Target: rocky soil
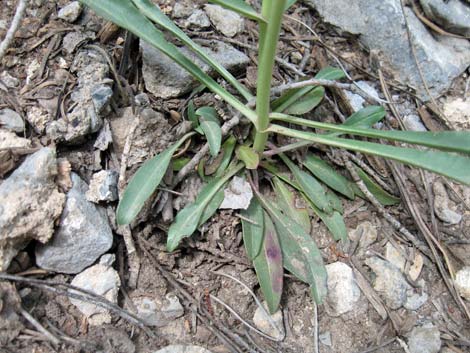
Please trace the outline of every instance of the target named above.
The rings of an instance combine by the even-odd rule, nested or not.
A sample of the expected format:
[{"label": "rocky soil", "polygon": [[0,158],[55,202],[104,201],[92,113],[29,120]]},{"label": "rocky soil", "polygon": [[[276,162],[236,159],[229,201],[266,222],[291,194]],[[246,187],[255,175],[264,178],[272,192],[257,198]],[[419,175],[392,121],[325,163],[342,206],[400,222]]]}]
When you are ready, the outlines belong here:
[{"label": "rocky soil", "polygon": [[[406,187],[400,190],[391,169],[380,159],[361,158],[378,178],[403,201],[385,209],[410,231],[410,239],[391,226],[374,206],[361,199],[343,201],[349,240],[337,245],[319,219],[312,217],[312,235],[321,249],[328,271],[328,295],[322,306],[313,304],[307,286],[287,274],[280,311],[269,317],[265,312],[256,275],[243,247],[238,209],[247,207],[252,194],[250,186],[238,178],[225,191],[225,199],[218,214],[201,227],[200,232],[171,254],[165,252],[166,231],[176,211],[195,198],[203,182],[194,172],[171,192],[162,187],[130,227],[117,227],[115,220],[116,205],[128,180],[143,162],[166,148],[188,129],[185,110],[190,98],[197,106],[212,105],[228,119],[233,112],[161,53],[112,24],[106,22],[76,1],[31,0],[16,36],[0,66],[0,352],[213,353],[236,352],[349,353],[360,352],[455,353],[470,351],[470,189],[436,176],[406,167],[398,169]],[[312,76],[325,66],[342,67],[356,84],[388,107],[387,125],[418,131],[470,130],[470,2],[462,0],[418,0],[404,4],[399,0],[299,0],[288,12],[281,35],[273,86]],[[256,50],[258,34],[256,24],[218,6],[197,0],[153,1],[252,91],[256,86]],[[336,89],[327,89],[327,98],[308,118],[329,122],[338,121],[368,104],[361,96]],[[16,9],[16,0],[3,0],[0,16],[0,38],[4,38]],[[183,153],[192,158],[204,141],[196,137]],[[247,137],[243,124],[231,132],[237,138]],[[333,163],[338,160],[334,154],[323,150]],[[193,58],[208,73],[211,68]],[[165,183],[170,186],[173,175],[168,175]]]}]

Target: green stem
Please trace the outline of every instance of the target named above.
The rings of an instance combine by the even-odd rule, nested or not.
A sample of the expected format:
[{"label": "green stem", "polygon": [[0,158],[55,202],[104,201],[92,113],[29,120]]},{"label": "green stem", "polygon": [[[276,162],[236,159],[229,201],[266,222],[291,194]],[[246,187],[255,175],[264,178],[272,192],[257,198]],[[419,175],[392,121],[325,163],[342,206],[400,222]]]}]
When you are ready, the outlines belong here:
[{"label": "green stem", "polygon": [[262,153],[268,138],[268,133],[263,131],[269,127],[270,97],[271,82],[278,39],[282,23],[281,23],[284,10],[286,4],[286,0],[264,0],[262,6],[262,15],[268,22],[265,28],[263,24],[260,29],[260,41],[259,48],[260,54],[259,59],[257,97],[256,105],[257,119],[256,133],[254,143],[254,148],[257,152]]}]

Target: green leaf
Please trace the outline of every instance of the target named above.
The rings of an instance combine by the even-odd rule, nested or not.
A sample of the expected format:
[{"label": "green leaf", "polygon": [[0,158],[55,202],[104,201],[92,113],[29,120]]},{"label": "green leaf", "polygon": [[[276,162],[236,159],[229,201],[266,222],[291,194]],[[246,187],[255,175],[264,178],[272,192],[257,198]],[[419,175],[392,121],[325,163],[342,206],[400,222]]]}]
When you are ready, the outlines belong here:
[{"label": "green leaf", "polygon": [[[389,194],[389,193],[384,190],[378,185],[360,168],[356,168],[358,174],[360,178],[364,183],[367,188],[375,197],[382,205],[387,206],[395,205],[400,203],[401,199]],[[361,190],[357,187],[358,191],[357,192],[358,196],[363,198],[365,197]]]},{"label": "green leaf", "polygon": [[233,152],[235,148],[236,144],[236,138],[232,135],[230,135],[224,143],[223,142],[222,149],[224,155],[220,164],[217,170],[215,177],[217,178],[223,175],[223,174],[229,165],[232,158]]},{"label": "green leaf", "polygon": [[288,0],[285,6],[285,11],[287,10],[297,2],[297,0]]},{"label": "green leaf", "polygon": [[[264,217],[263,210],[261,206],[256,198],[252,198],[250,205],[247,210],[242,210],[241,215],[247,219],[242,219],[242,224],[243,238],[245,247],[248,257],[252,260],[257,257],[260,252],[263,243],[264,231]],[[250,221],[245,220],[249,219]]]},{"label": "green leaf", "polygon": [[265,209],[270,215],[275,224],[282,250],[284,267],[302,281],[311,285],[314,299],[317,303],[321,303],[327,291],[327,274],[320,251],[313,240],[296,221],[285,215],[273,204],[269,202],[261,195],[257,192],[257,196]]},{"label": "green leaf", "polygon": [[324,96],[325,90],[323,87],[315,87],[310,91],[306,94],[300,98],[294,103],[290,105],[286,110],[285,108],[285,113],[295,115],[301,115],[309,112],[319,105],[322,100]]},{"label": "green leaf", "polygon": [[343,126],[349,126],[358,128],[362,128],[366,129],[372,127],[376,123],[383,119],[386,115],[385,109],[381,106],[368,106],[351,115],[343,124]]},{"label": "green leaf", "polygon": [[339,80],[346,77],[344,71],[338,68],[332,67],[326,67],[318,72],[315,76],[315,79],[337,80]]},{"label": "green leaf", "polygon": [[296,197],[294,193],[290,191],[284,183],[277,177],[273,178],[278,207],[286,214],[300,225],[302,226],[306,233],[310,233],[311,227],[310,217],[306,208],[299,208],[296,203]]},{"label": "green leaf", "polygon": [[306,158],[303,162],[304,166],[316,177],[332,189],[342,194],[352,200],[355,194],[353,188],[353,183],[340,174],[335,170],[326,162],[310,153],[306,157]]},{"label": "green leaf", "polygon": [[345,226],[343,215],[342,217],[341,213],[335,210],[329,214],[323,212],[315,206],[312,202],[307,199],[307,200],[315,213],[323,222],[328,229],[332,234],[334,239],[337,241],[341,240],[345,241],[348,237],[346,225]]},{"label": "green leaf", "polygon": [[225,183],[227,180],[244,167],[240,164],[230,170],[221,178],[213,180],[203,187],[196,199],[194,203],[188,205],[177,214],[174,222],[170,227],[168,232],[167,249],[170,253],[175,250],[183,238],[190,236],[195,232],[203,215],[205,210],[210,202],[219,190]]},{"label": "green leaf", "polygon": [[222,203],[224,199],[224,184],[216,193],[214,196],[207,205],[207,206],[203,211],[201,218],[198,225],[198,228],[205,224],[216,212]]},{"label": "green leaf", "polygon": [[243,0],[209,0],[209,2],[215,3],[225,8],[233,11],[241,15],[253,20],[260,22],[267,22],[261,15],[257,13],[255,9],[253,8]]},{"label": "green leaf", "polygon": [[[272,108],[274,112],[282,112],[290,107],[300,100],[306,95],[313,91],[316,87],[309,86],[300,88],[289,90],[280,97],[272,102]],[[343,71],[339,69],[331,67],[326,67],[328,68],[323,69],[315,75],[315,79],[321,79],[336,80],[346,77]],[[323,97],[324,93],[320,96]]]},{"label": "green leaf", "polygon": [[400,162],[422,168],[448,177],[465,184],[470,185],[470,158],[457,154],[428,150],[418,150],[368,142],[344,139],[295,130],[276,125],[271,125],[266,131],[278,133],[284,135],[339,148],[370,154],[399,161]]},{"label": "green leaf", "polygon": [[284,154],[280,154],[280,156],[283,161],[288,167],[294,176],[302,191],[315,205],[323,211],[329,213],[332,211],[332,207],[328,198],[326,190],[314,177],[307,173],[303,171],[287,158]]},{"label": "green leaf", "polygon": [[190,100],[188,104],[187,111],[187,116],[189,121],[192,122],[194,128],[198,127],[199,126],[199,122],[195,111],[195,108],[193,100]]},{"label": "green leaf", "polygon": [[277,233],[273,223],[268,214],[264,213],[264,239],[262,248],[260,252],[253,262],[261,289],[268,306],[270,314],[274,314],[278,310],[282,293],[283,285],[283,262],[282,253]]},{"label": "green leaf", "polygon": [[328,189],[327,190],[327,199],[328,199],[333,210],[335,210],[341,213],[343,213],[343,207],[341,199],[332,191]]},{"label": "green leaf", "polygon": [[237,80],[233,75],[218,62],[211,57],[203,48],[193,41],[178,27],[174,23],[174,22],[163,13],[160,8],[148,0],[131,0],[143,14],[152,21],[175,36],[184,44],[195,53],[204,61],[213,68],[228,82],[239,91],[239,92],[246,100],[250,100],[252,97],[251,93],[242,85]]},{"label": "green leaf", "polygon": [[181,138],[179,141],[161,153],[144,163],[133,176],[127,186],[120,201],[116,212],[117,222],[120,226],[131,223],[143,207],[146,201],[155,191],[165,174],[168,168],[174,153],[193,133],[189,133]]},{"label": "green leaf", "polygon": [[192,159],[187,157],[186,157],[182,157],[174,160],[172,164],[173,168],[173,171],[179,171]]},{"label": "green leaf", "polygon": [[237,148],[236,154],[238,159],[244,163],[246,168],[249,169],[257,169],[259,164],[260,160],[259,154],[257,153],[251,148],[247,146],[243,145],[242,145]]},{"label": "green leaf", "polygon": [[470,153],[470,132],[466,131],[453,131],[431,132],[403,131],[386,131],[371,129],[362,129],[354,127],[317,122],[310,120],[290,116],[283,114],[274,113],[270,115],[272,119],[283,121],[299,125],[333,131],[339,131],[354,135],[398,141],[430,147],[443,150],[467,153]]},{"label": "green leaf", "polygon": [[[159,50],[190,73],[194,77],[209,88],[213,92],[217,94],[229,104],[238,110],[257,126],[257,114],[246,106],[226,90],[189,59],[180,52],[176,46],[165,40],[163,33],[159,30],[128,0],[81,0],[81,2],[93,9],[99,15],[107,20],[111,21],[123,28],[128,30],[147,42]],[[146,15],[155,17],[154,21],[161,20],[156,7],[148,1],[139,1],[135,0]],[[169,22],[165,22],[167,26]]]},{"label": "green leaf", "polygon": [[199,116],[200,126],[204,133],[208,141],[211,155],[214,157],[219,153],[221,147],[222,135],[220,124],[217,113],[215,109],[211,107],[202,107],[197,110],[195,114]]}]

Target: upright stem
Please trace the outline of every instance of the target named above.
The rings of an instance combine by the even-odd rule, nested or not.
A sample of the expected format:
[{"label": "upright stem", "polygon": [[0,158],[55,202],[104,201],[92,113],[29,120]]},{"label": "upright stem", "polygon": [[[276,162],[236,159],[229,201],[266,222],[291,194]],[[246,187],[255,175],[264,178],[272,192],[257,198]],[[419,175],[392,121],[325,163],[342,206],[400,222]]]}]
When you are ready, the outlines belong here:
[{"label": "upright stem", "polygon": [[262,6],[262,16],[267,20],[267,24],[260,28],[259,58],[257,93],[256,104],[257,122],[255,139],[254,144],[254,149],[261,154],[264,150],[269,133],[263,132],[269,125],[270,101],[270,96],[271,82],[278,40],[281,27],[282,18],[286,4],[286,0],[264,0]]}]

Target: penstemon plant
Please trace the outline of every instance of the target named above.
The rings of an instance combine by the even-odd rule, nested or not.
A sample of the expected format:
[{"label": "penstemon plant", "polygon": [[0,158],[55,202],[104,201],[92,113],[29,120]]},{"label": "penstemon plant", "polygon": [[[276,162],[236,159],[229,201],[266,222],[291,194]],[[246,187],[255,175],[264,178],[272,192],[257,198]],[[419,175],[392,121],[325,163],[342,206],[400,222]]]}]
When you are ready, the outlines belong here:
[{"label": "penstemon plant", "polygon": [[[254,139],[236,147],[236,139],[230,135],[224,141],[216,109],[209,107],[195,108],[191,101],[186,111],[195,131],[186,135],[166,150],[144,163],[131,179],[118,205],[117,220],[119,224],[130,224],[160,184],[166,172],[172,165],[173,154],[188,139],[198,132],[206,137],[212,157],[222,156],[213,177],[209,179],[194,202],[180,211],[168,231],[167,250],[174,251],[185,237],[189,237],[215,213],[224,198],[223,188],[233,176],[244,173],[250,181],[255,194],[247,210],[242,212],[242,230],[247,255],[253,262],[263,294],[272,314],[279,308],[282,293],[284,268],[309,285],[315,302],[321,303],[326,293],[326,273],[321,254],[310,234],[310,212],[315,213],[325,224],[337,242],[347,237],[339,194],[351,199],[365,196],[355,184],[337,172],[327,163],[310,152],[299,166],[282,153],[278,155],[291,173],[281,172],[265,150],[273,133],[300,140],[282,149],[286,151],[311,144],[317,144],[384,157],[440,174],[465,184],[470,184],[470,132],[425,132],[387,131],[371,128],[374,124],[383,119],[386,113],[381,106],[369,106],[351,116],[341,125],[318,122],[299,117],[315,108],[324,96],[324,88],[310,86],[290,90],[273,100],[271,86],[276,50],[284,12],[296,1],[278,0],[262,0],[261,14],[243,0],[215,0],[211,1],[257,22],[259,26],[258,80],[255,96],[179,28],[149,0],[81,0],[98,14],[133,33],[168,56],[252,123]],[[165,39],[162,30],[173,35],[215,70],[238,94],[232,94],[180,52],[176,46]],[[358,175],[383,205],[395,205],[399,200],[381,189],[358,167]],[[263,195],[259,190],[257,178],[263,169],[272,176],[275,199]],[[419,149],[365,141],[343,137],[352,135],[400,142],[428,147]],[[344,77],[344,72],[334,68],[326,68],[315,76],[319,79],[337,80]],[[311,211],[297,206],[296,195],[300,195],[310,207]],[[254,101],[256,109],[251,109],[248,103]],[[303,128],[297,129],[287,127],[281,123]]]}]

